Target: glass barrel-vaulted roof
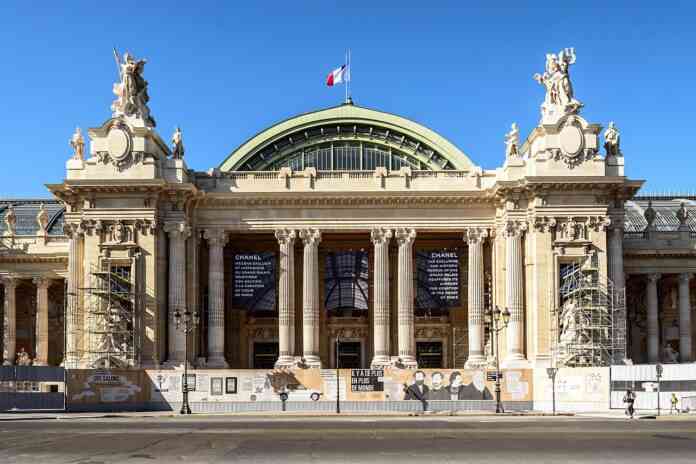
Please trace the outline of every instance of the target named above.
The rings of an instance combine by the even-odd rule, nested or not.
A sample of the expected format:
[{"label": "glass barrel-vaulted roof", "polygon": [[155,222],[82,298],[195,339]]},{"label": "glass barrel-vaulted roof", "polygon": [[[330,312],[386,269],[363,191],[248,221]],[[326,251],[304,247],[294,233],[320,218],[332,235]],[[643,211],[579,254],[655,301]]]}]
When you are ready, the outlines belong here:
[{"label": "glass barrel-vaulted roof", "polygon": [[289,167],[294,171],[312,167],[318,170],[372,170],[381,166],[391,170],[407,167],[418,170],[439,170],[448,169],[470,171],[474,165],[467,156],[449,141],[426,127],[402,117],[349,104],[340,106],[300,115],[281,122],[257,134],[232,152],[220,166],[220,171],[254,171],[277,170],[283,167]]},{"label": "glass barrel-vaulted roof", "polygon": [[0,235],[6,232],[7,227],[4,219],[10,205],[14,210],[16,218],[15,231],[17,235],[37,235],[40,229],[37,219],[41,204],[44,204],[48,217],[47,231],[49,236],[63,235],[63,224],[65,208],[61,202],[49,199],[44,200],[34,199],[16,199],[11,200],[0,200]]}]

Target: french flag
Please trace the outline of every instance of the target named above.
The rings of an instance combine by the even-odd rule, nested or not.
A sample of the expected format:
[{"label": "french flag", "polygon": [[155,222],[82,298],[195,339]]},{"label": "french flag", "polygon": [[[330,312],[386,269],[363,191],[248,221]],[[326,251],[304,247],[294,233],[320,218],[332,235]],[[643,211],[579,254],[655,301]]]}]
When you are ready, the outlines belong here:
[{"label": "french flag", "polygon": [[340,67],[336,69],[329,73],[326,81],[326,85],[330,87],[339,84],[347,82],[350,78],[349,71],[349,67],[345,64]]}]

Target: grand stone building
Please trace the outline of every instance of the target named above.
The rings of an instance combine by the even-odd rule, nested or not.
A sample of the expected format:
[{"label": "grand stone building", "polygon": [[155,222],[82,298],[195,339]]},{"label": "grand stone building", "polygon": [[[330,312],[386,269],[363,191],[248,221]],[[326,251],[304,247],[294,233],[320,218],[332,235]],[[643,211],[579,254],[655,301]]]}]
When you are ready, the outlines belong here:
[{"label": "grand stone building", "polygon": [[[89,152],[78,129],[71,142],[74,151],[63,181],[46,185],[56,200],[1,200],[0,205],[0,274],[2,278],[3,362],[78,367],[178,367],[186,355],[199,367],[264,368],[294,366],[342,367],[397,366],[476,368],[491,362],[490,309],[497,308],[511,316],[500,338],[500,358],[506,367],[584,366],[626,362],[693,362],[692,274],[696,269],[696,221],[691,214],[696,198],[636,198],[643,181],[626,178],[618,130],[612,123],[605,129],[582,118],[571,84],[568,67],[575,62],[574,50],[548,55],[545,72],[534,77],[546,90],[539,123],[522,143],[515,124],[501,147],[501,167],[484,170],[451,142],[414,121],[351,103],[295,116],[260,132],[223,159],[218,167],[202,173],[187,168],[181,131],[177,130],[170,145],[158,135],[149,107],[143,63],[125,55],[110,119],[89,131]],[[188,311],[198,314],[201,322],[188,340],[176,327],[175,315]]]}]

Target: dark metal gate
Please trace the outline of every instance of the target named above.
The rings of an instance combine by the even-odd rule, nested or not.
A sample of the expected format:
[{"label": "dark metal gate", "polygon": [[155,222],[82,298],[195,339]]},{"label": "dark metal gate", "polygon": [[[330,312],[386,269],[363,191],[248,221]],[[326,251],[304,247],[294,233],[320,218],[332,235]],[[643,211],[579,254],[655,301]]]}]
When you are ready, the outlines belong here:
[{"label": "dark metal gate", "polygon": [[62,367],[26,366],[1,366],[0,371],[0,411],[32,411],[65,410],[65,371]]}]

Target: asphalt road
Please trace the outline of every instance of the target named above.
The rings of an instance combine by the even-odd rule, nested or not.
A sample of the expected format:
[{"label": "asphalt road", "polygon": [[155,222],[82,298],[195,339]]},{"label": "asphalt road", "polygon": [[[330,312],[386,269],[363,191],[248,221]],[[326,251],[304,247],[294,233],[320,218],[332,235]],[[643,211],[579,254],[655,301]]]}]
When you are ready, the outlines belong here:
[{"label": "asphalt road", "polygon": [[255,463],[360,463],[365,462],[430,464],[476,462],[516,464],[593,462],[604,463],[694,463],[696,459],[696,420],[659,420],[591,419],[536,417],[405,417],[397,418],[353,417],[338,419],[328,417],[294,418],[193,417],[189,418],[142,418],[0,421],[0,463],[72,463],[76,464],[177,462],[188,463],[230,462]]}]

